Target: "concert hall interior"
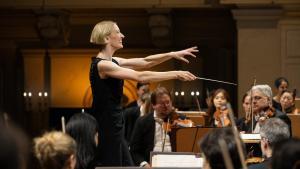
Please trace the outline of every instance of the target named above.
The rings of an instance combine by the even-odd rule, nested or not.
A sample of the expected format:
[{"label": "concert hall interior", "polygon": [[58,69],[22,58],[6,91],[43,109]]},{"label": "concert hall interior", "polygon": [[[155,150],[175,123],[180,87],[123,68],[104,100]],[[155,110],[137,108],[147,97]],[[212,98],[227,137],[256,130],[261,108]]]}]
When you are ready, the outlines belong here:
[{"label": "concert hall interior", "polygon": [[[175,52],[196,46],[198,51],[193,53],[197,57],[185,57],[189,62],[188,64],[177,58],[162,60],[163,63],[146,70],[160,72],[176,70],[189,71],[198,78],[191,81],[175,79],[149,82],[149,92],[153,91],[162,86],[169,91],[173,110],[193,121],[191,130],[184,128],[177,129],[176,144],[175,150],[182,152],[197,153],[201,151],[200,140],[215,128],[224,127],[224,118],[215,116],[217,111],[223,111],[224,104],[229,112],[226,116],[230,126],[238,125],[239,129],[246,127],[253,132],[258,128],[254,126],[241,125],[254,119],[253,114],[256,110],[252,105],[262,97],[273,100],[273,105],[278,103],[280,112],[288,116],[290,131],[292,136],[300,137],[300,77],[300,0],[108,0],[66,0],[62,1],[40,0],[1,0],[0,6],[0,126],[14,124],[23,130],[29,140],[42,135],[45,131],[62,130],[62,116],[66,122],[76,113],[92,113],[93,94],[90,82],[91,58],[96,57],[99,51],[99,46],[90,42],[91,33],[95,25],[104,20],[110,20],[115,22],[125,37],[122,39],[123,47],[114,53],[113,57],[126,58],[142,58],[159,53]],[[122,105],[125,111],[129,104],[137,100],[139,107],[141,95],[137,91],[137,81],[126,79],[123,85]],[[285,105],[290,103],[282,103],[284,92],[280,92],[281,80],[279,86],[273,83],[279,76],[288,79],[288,88],[286,93],[291,93],[293,113]],[[247,93],[252,98],[249,102],[252,115],[247,114],[244,105],[247,99],[243,96]],[[218,89],[222,89],[221,93],[226,102],[220,106],[216,105],[215,101],[218,96]],[[255,85],[270,85],[272,90],[270,98],[265,87],[251,90]],[[29,158],[26,165],[32,168],[38,168],[36,159]],[[256,90],[261,91],[262,96],[253,97]],[[101,137],[101,124],[97,134]],[[155,104],[148,103],[155,111]],[[133,127],[128,132],[134,134]],[[277,117],[275,109],[272,116]],[[232,112],[235,120],[229,116]],[[260,144],[260,142],[253,142],[249,144]],[[101,147],[101,141],[96,141]],[[39,144],[35,138],[35,144]],[[141,101],[146,104],[147,100]]]}]

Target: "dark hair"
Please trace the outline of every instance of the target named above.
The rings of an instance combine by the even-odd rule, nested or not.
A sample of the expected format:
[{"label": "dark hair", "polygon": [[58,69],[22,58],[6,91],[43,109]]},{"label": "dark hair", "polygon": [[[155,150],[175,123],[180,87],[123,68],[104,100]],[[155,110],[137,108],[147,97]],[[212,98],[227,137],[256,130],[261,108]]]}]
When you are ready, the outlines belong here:
[{"label": "dark hair", "polygon": [[[224,169],[225,167],[225,162],[224,162],[222,154],[221,149],[218,142],[221,138],[222,139],[224,140],[228,148],[229,153],[232,160],[232,162],[234,169],[240,169],[242,166],[241,161],[239,157],[238,151],[237,144],[234,138],[234,135],[231,129],[231,128],[226,127],[224,128],[216,128],[204,136],[200,142],[200,148],[201,150],[204,154],[207,161],[209,162],[211,169]],[[245,147],[245,146],[241,141],[244,155],[246,154]],[[239,139],[241,142],[240,138]]]},{"label": "dark hair", "polygon": [[0,124],[0,129],[1,127],[0,134],[0,168],[3,169],[17,169],[24,168],[26,165],[29,149],[29,144],[28,139],[24,132],[19,128],[18,128],[12,124],[9,124],[9,127],[4,126],[6,125]]},{"label": "dark hair", "polygon": [[284,93],[290,93],[292,95],[293,99],[294,100],[295,100],[297,92],[297,91],[295,88],[293,91],[287,90],[282,92],[282,96]]},{"label": "dark hair", "polygon": [[151,83],[147,83],[137,82],[136,88],[138,89],[143,86],[145,85],[149,85]]},{"label": "dark hair", "polygon": [[242,98],[242,102],[243,104],[246,98],[249,94],[247,93],[245,93]]},{"label": "dark hair", "polygon": [[163,96],[161,95],[167,94],[171,99],[171,95],[169,91],[164,87],[159,87],[155,89],[156,90],[152,92],[151,97],[151,103],[154,105],[156,105],[157,100],[156,100],[158,96]]},{"label": "dark hair", "polygon": [[228,92],[224,89],[220,88],[215,90],[214,90],[210,97],[211,106],[208,107],[208,112],[207,112],[209,116],[209,120],[208,118],[209,124],[212,124],[212,120],[214,112],[216,111],[216,107],[215,107],[213,102],[214,98],[218,95],[216,94],[223,93],[225,98],[228,101],[226,102],[230,102],[230,98]]},{"label": "dark hair", "polygon": [[278,78],[274,81],[275,88],[276,87],[278,89],[282,82],[286,82],[288,86],[289,84],[288,80],[284,77],[280,77]]},{"label": "dark hair", "polygon": [[277,143],[274,148],[271,163],[272,169],[299,169],[300,167],[300,139],[296,138],[292,138]]},{"label": "dark hair", "polygon": [[77,144],[77,155],[76,153],[77,162],[76,167],[77,169],[82,168],[87,168],[93,161],[95,157],[96,152],[96,148],[95,135],[99,130],[98,124],[95,118],[92,116],[86,113],[79,113],[74,115],[73,115],[68,122],[66,126],[66,132],[72,137],[73,137]]}]

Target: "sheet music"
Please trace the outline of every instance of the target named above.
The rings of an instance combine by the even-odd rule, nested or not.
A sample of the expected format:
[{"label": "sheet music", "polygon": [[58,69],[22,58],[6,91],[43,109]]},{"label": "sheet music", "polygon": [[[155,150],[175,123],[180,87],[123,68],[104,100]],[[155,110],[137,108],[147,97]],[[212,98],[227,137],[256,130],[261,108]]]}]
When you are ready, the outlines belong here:
[{"label": "sheet music", "polygon": [[260,134],[240,134],[241,139],[244,140],[260,140],[261,138]]},{"label": "sheet music", "polygon": [[152,167],[202,167],[203,165],[203,158],[200,157],[196,157],[195,154],[175,154],[168,153],[170,154],[154,154],[151,161],[152,163]]}]

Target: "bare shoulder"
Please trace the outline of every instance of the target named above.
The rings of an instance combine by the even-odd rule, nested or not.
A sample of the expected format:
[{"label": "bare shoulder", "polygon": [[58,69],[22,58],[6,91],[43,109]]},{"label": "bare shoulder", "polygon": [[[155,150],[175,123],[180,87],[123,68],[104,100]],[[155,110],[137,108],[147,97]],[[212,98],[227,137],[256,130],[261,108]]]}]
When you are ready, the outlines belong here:
[{"label": "bare shoulder", "polygon": [[113,57],[113,59],[117,61],[117,63],[121,66],[126,60],[126,59],[118,57]]},{"label": "bare shoulder", "polygon": [[99,71],[105,71],[113,69],[120,66],[117,65],[117,64],[111,61],[105,60],[100,61],[102,62],[98,62],[97,66]]}]

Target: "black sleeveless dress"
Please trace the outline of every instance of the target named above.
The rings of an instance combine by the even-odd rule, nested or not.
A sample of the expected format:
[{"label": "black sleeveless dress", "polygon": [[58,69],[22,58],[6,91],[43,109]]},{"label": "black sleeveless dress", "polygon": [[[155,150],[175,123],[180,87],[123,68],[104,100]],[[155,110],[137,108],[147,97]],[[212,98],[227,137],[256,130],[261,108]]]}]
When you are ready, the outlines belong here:
[{"label": "black sleeveless dress", "polygon": [[[104,166],[129,166],[133,165],[133,164],[126,142],[124,138],[123,129],[123,125],[124,121],[123,118],[121,101],[123,93],[123,80],[112,78],[101,79],[99,75],[97,66],[98,62],[102,61],[104,59],[93,57],[90,69],[90,82],[93,96],[92,111],[93,116],[96,118],[99,124],[99,147],[98,154],[99,162]],[[113,59],[112,61],[118,65],[117,61]]]}]

